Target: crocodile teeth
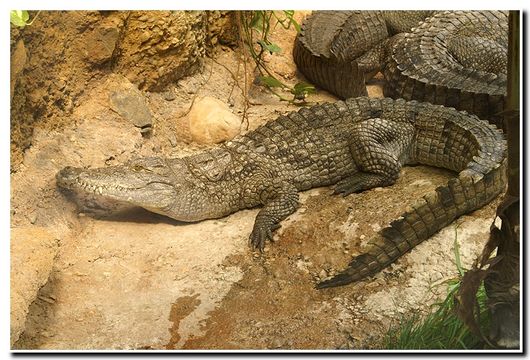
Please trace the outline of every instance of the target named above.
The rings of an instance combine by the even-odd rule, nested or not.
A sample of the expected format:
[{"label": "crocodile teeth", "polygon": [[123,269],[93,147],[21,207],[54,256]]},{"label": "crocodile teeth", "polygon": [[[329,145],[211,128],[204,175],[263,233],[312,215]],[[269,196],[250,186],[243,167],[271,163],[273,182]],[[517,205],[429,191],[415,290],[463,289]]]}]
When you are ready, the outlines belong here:
[{"label": "crocodile teeth", "polygon": [[103,192],[103,191],[102,187],[100,187],[102,186],[98,187],[98,192],[101,196]]}]

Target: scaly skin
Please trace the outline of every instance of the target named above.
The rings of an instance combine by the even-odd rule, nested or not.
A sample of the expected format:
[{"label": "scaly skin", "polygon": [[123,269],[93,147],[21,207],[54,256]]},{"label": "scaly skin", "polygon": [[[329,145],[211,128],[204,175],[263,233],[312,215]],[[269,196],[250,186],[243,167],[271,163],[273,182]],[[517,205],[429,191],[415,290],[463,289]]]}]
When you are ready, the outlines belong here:
[{"label": "scaly skin", "polygon": [[431,15],[434,11],[315,11],[305,20],[297,37],[293,51],[293,58],[299,70],[313,83],[343,99],[366,95],[365,79],[372,77],[382,67],[387,49],[389,36],[409,30],[422,20]]},{"label": "scaly skin", "polygon": [[[388,36],[386,26],[380,12],[374,11],[318,11],[309,16],[302,25],[300,32],[297,36],[293,50],[293,58],[299,70],[313,83],[343,99],[353,97],[367,95],[363,72],[358,68],[357,63],[352,60],[358,57],[373,46]],[[365,29],[372,29],[372,31],[362,31]]]},{"label": "scaly skin", "polygon": [[499,123],[500,119],[499,113],[503,111],[507,86],[507,76],[508,11],[445,11],[436,14],[394,43],[383,72],[386,80],[384,92],[386,96],[422,101],[453,107],[473,113],[480,117]]},{"label": "scaly skin", "polygon": [[470,112],[496,123],[500,127],[506,92],[508,21],[508,11],[343,11],[323,12],[317,11],[307,18],[296,40],[293,55],[299,69],[311,81],[343,99],[363,94],[365,80],[381,70],[385,78],[384,94],[388,97],[431,102]]},{"label": "scaly skin", "polygon": [[262,249],[282,220],[298,208],[298,191],[335,184],[335,192],[344,195],[394,183],[403,165],[420,163],[444,168],[458,172],[458,177],[421,199],[410,211],[379,232],[365,253],[353,259],[348,269],[331,280],[320,283],[318,287],[343,285],[374,274],[422,241],[428,238],[459,216],[485,205],[504,189],[505,143],[501,132],[475,116],[440,106],[412,101],[360,97],[301,109],[278,118],[217,148],[179,159],[151,158],[137,160],[125,165],[89,170],[67,167],[57,174],[57,184],[65,188],[96,193],[117,200],[125,201],[182,221],[194,221],[225,216],[238,210],[262,205],[249,240],[255,248]]}]

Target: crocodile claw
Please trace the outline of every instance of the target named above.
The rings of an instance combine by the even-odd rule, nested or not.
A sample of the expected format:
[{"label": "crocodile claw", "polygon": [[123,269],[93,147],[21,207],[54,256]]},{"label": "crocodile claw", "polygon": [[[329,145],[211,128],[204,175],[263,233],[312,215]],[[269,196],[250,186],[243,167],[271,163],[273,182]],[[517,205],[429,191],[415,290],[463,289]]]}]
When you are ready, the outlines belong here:
[{"label": "crocodile claw", "polygon": [[338,182],[334,189],[334,190],[333,194],[337,195],[339,194],[345,197],[345,196],[362,191],[363,189],[362,183],[362,179],[351,177],[353,178],[349,178],[343,179],[344,180]]},{"label": "crocodile claw", "polygon": [[255,249],[263,252],[266,240],[273,242],[273,231],[277,229],[282,225],[278,224],[274,224],[269,226],[255,226],[249,238],[250,245]]}]

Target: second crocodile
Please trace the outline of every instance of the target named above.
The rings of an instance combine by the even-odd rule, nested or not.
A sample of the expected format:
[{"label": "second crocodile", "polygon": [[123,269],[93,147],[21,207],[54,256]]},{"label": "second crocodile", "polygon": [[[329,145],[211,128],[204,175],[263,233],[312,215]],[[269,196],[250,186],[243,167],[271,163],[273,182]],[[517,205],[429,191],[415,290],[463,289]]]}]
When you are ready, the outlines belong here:
[{"label": "second crocodile", "polygon": [[505,104],[507,77],[508,11],[477,11],[315,11],[305,21],[296,39],[293,51],[293,57],[298,68],[310,81],[343,99],[367,94],[364,81],[380,70],[385,77],[384,96],[429,102],[467,111],[502,127],[502,114]]}]

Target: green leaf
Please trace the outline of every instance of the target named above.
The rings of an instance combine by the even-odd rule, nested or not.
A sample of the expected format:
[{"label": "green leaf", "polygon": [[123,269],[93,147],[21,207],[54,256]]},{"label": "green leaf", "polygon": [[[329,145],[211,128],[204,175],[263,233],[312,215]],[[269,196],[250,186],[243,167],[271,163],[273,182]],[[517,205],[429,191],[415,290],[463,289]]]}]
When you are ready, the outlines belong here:
[{"label": "green leaf", "polygon": [[314,86],[310,84],[303,82],[298,82],[300,83],[295,84],[291,92],[296,95],[301,94],[311,94],[316,92],[316,90]]},{"label": "green leaf", "polygon": [[307,95],[315,93],[316,91],[315,87],[313,85],[303,82],[298,82],[291,90],[291,92],[294,96],[294,100],[304,100],[308,96]]},{"label": "green leaf", "polygon": [[293,17],[295,12],[294,10],[283,10],[283,12],[286,17],[289,21],[288,25],[283,27],[287,29],[290,27],[291,23],[295,28],[297,32],[300,32],[301,28],[299,24],[297,22]]},{"label": "green leaf", "polygon": [[268,43],[262,40],[258,40],[258,42],[263,49],[268,51],[272,54],[273,53],[277,53],[281,51],[281,48],[277,45],[273,43]]},{"label": "green leaf", "polygon": [[462,276],[463,276],[465,271],[464,270],[461,261],[460,253],[460,249],[458,241],[458,226],[459,225],[455,226],[454,249],[455,261],[457,269],[461,277]]},{"label": "green leaf", "polygon": [[264,16],[263,11],[255,11],[254,15],[250,23],[250,27],[261,33],[262,29],[263,29],[263,20]]},{"label": "green leaf", "polygon": [[10,21],[13,25],[17,26],[22,27],[26,26],[29,19],[29,15],[28,11],[24,10],[13,10],[11,11],[10,12]]},{"label": "green leaf", "polygon": [[284,87],[284,86],[280,81],[275,78],[271,76],[261,76],[257,78],[260,80],[261,84],[262,83],[269,87]]}]

